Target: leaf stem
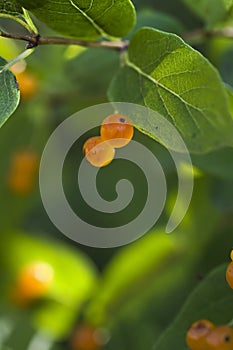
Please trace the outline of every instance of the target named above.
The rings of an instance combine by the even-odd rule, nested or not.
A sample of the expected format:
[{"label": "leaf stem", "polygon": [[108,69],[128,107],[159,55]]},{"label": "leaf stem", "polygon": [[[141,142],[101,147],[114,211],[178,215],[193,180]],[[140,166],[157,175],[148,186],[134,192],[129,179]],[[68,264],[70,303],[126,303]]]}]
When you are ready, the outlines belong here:
[{"label": "leaf stem", "polygon": [[27,23],[22,19],[20,17],[12,16],[14,15],[0,13],[0,19],[1,17],[3,18],[7,18],[15,21],[21,25],[30,33],[32,33],[32,29],[29,24],[27,21]]},{"label": "leaf stem", "polygon": [[126,41],[86,41],[68,38],[62,37],[42,37],[38,35],[28,35],[14,34],[8,33],[2,30],[0,30],[0,35],[1,37],[24,41],[28,42],[27,49],[33,48],[39,45],[77,45],[87,47],[96,47],[113,49],[119,51],[123,51],[127,49],[130,42]]},{"label": "leaf stem", "polygon": [[23,8],[23,12],[25,20],[30,29],[29,31],[33,36],[33,34],[36,35],[38,34],[38,31],[29,14],[27,10]]}]

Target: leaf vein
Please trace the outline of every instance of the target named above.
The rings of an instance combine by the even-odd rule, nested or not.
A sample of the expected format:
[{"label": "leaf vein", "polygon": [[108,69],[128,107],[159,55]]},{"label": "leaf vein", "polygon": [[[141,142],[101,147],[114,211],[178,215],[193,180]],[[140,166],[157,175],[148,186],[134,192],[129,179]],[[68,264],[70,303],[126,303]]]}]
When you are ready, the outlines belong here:
[{"label": "leaf vein", "polygon": [[[156,79],[152,77],[143,71],[137,66],[130,61],[128,59],[126,64],[131,68],[135,70],[145,78],[149,80],[155,84],[157,86],[158,86],[171,94],[179,99],[186,107],[188,106],[196,110],[200,113],[205,117],[205,115],[202,110],[198,107],[194,105],[189,102],[184,100],[181,96],[174,91],[169,88],[156,80]],[[191,115],[192,118],[198,128],[200,131],[200,129],[196,124],[196,121],[194,121],[192,113],[188,110]],[[207,117],[207,121],[212,125],[211,121]]]}]

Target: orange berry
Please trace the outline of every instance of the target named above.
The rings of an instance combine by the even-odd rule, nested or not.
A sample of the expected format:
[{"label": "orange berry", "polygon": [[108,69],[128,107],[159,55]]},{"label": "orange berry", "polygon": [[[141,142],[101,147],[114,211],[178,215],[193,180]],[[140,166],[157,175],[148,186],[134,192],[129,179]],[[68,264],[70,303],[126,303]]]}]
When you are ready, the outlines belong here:
[{"label": "orange berry", "polygon": [[192,324],[188,331],[186,335],[186,342],[190,349],[193,350],[206,350],[206,336],[214,327],[213,323],[207,320],[199,320]]},{"label": "orange berry", "polygon": [[16,303],[22,305],[28,304],[44,296],[48,291],[50,287],[53,280],[54,272],[52,266],[45,262],[35,262],[26,266],[21,270],[17,279],[16,284],[13,291],[13,298]]},{"label": "orange berry", "polygon": [[112,114],[105,118],[101,126],[101,132],[100,130],[101,138],[104,140],[108,141],[111,145],[112,147],[116,148],[120,148],[128,144],[132,138],[134,133],[134,129],[132,123],[129,118],[126,117],[120,114]]},{"label": "orange berry", "polygon": [[33,151],[27,150],[22,150],[17,152],[16,152],[13,157],[12,161],[14,168],[20,171],[30,172],[30,173],[36,170],[37,170],[39,161],[38,159],[38,155]]},{"label": "orange berry", "polygon": [[24,195],[30,193],[34,188],[35,183],[34,182],[30,177],[22,175],[23,174],[17,173],[13,173],[15,174],[11,174],[8,179],[8,185],[12,192],[19,195]]},{"label": "orange berry", "polygon": [[18,152],[14,154],[11,160],[11,166],[9,175],[7,180],[9,189],[13,192],[17,194],[22,195],[27,194],[31,192],[35,186],[36,174],[38,170],[39,166],[39,160],[38,156],[35,152],[27,150],[23,150]]},{"label": "orange berry", "polygon": [[77,328],[71,340],[71,349],[74,350],[100,350],[102,346],[102,340],[100,335],[96,329],[92,326],[88,325],[82,325]]},{"label": "orange berry", "polygon": [[108,165],[113,159],[115,154],[115,150],[114,149],[109,143],[102,140],[101,137],[97,136],[96,137],[92,137],[85,142],[83,147],[83,151],[85,155],[85,156],[89,163],[96,167],[102,167]]},{"label": "orange berry", "polygon": [[213,329],[207,334],[206,339],[207,350],[232,350],[233,348],[233,328],[229,326],[225,325],[223,326],[218,326]]},{"label": "orange berry", "polygon": [[233,289],[233,260],[228,266],[226,272],[226,278],[227,282],[232,289]]},{"label": "orange berry", "polygon": [[26,71],[19,73],[14,73],[16,77],[21,95],[22,99],[27,100],[31,98],[38,90],[39,84],[38,86],[38,82],[36,78],[33,74]]}]

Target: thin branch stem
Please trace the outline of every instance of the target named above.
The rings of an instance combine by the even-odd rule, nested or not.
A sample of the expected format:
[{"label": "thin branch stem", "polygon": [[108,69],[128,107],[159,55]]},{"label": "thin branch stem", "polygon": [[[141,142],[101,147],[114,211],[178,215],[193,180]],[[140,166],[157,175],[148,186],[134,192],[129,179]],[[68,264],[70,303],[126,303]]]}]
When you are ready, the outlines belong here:
[{"label": "thin branch stem", "polygon": [[222,29],[216,30],[215,30],[211,33],[210,31],[209,35],[212,36],[229,38],[233,38],[233,27],[227,27]]},{"label": "thin branch stem", "polygon": [[77,45],[87,47],[97,47],[113,49],[119,51],[123,51],[128,48],[129,42],[127,41],[86,41],[67,38],[59,37],[42,37],[38,35],[34,36],[8,33],[2,30],[0,30],[0,36],[7,38],[18,40],[20,40],[28,42],[27,48],[31,48],[35,47],[39,45]]},{"label": "thin branch stem", "polygon": [[206,39],[206,32],[201,28],[202,29],[197,29],[187,32],[182,35],[182,37],[186,42],[191,43],[197,43]]},{"label": "thin branch stem", "polygon": [[227,28],[209,30],[209,31],[202,28],[198,29],[185,33],[184,32],[183,38],[185,41],[193,43],[202,41],[203,40],[213,37],[228,38],[233,39],[233,27],[225,27]]},{"label": "thin branch stem", "polygon": [[30,29],[29,31],[33,36],[33,34],[36,35],[38,34],[38,30],[34,23],[33,22],[27,10],[23,8],[23,12],[25,20]]},{"label": "thin branch stem", "polygon": [[[127,50],[129,45],[129,41],[105,41],[107,40],[99,41],[86,41],[63,37],[42,37],[39,35],[32,35],[14,34],[10,33],[0,30],[0,37],[24,41],[28,42],[27,47],[28,49],[33,48],[39,45],[77,45],[85,47],[101,48],[105,48],[112,49],[118,51],[122,51]],[[208,31],[202,28],[191,31],[183,34],[182,36],[184,40],[190,43],[194,43],[199,42],[211,37],[218,37],[233,38],[233,27],[226,28]]]}]

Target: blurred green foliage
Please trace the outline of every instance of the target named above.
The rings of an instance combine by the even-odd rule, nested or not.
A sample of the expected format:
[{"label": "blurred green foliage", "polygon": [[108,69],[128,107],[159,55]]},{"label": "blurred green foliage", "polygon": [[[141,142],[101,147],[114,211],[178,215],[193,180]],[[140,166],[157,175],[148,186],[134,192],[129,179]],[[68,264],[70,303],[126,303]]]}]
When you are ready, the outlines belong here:
[{"label": "blurred green foliage", "polygon": [[[180,226],[170,235],[165,234],[165,228],[177,194],[177,178],[175,166],[168,151],[164,147],[140,132],[135,132],[135,139],[150,149],[161,163],[167,179],[168,195],[165,209],[159,221],[148,234],[128,246],[109,249],[97,249],[83,246],[67,239],[51,223],[44,209],[40,198],[38,181],[32,193],[21,195],[11,190],[8,183],[12,159],[17,152],[30,149],[40,157],[49,135],[68,116],[86,107],[107,101],[107,89],[113,77],[120,67],[124,54],[105,49],[84,49],[52,45],[48,47],[38,47],[35,53],[28,58],[26,71],[31,73],[38,83],[38,91],[29,99],[21,100],[19,108],[0,131],[0,225],[1,233],[0,256],[0,349],[5,350],[61,350],[70,349],[70,340],[75,329],[84,323],[105,330],[106,335],[103,340],[103,348],[108,350],[185,349],[184,338],[188,326],[198,318],[204,317],[219,323],[229,323],[232,319],[232,292],[225,282],[224,275],[233,241],[233,148],[227,148],[204,155],[191,155],[196,169],[196,176],[193,196],[189,209]],[[64,166],[64,185],[66,194],[74,210],[78,210],[82,202],[81,217],[91,219],[93,223],[105,226],[125,223],[137,215],[146,200],[146,182],[143,173],[135,166],[120,160],[101,170],[97,180],[98,191],[107,200],[113,200],[115,196],[115,185],[122,175],[131,181],[135,189],[134,199],[128,210],[117,215],[100,215],[83,204],[81,195],[76,187],[76,168],[83,158],[82,145],[86,138],[97,131],[93,130],[77,141],[70,151]],[[160,2],[134,0],[138,12],[136,29],[146,26],[180,35],[203,26],[202,20],[187,5],[188,1],[165,0]],[[10,297],[20,271],[24,265],[35,261],[45,261],[53,267],[54,279],[51,289],[39,300],[26,308],[14,303]],[[194,44],[196,48],[218,69],[224,82],[231,88],[233,84],[233,68],[232,61],[233,39],[208,38]],[[22,43],[0,38],[0,56],[11,60],[23,50]],[[0,27],[13,32],[20,29],[10,21],[0,20]],[[38,28],[47,35],[55,35],[52,31],[36,20]],[[126,38],[131,39],[132,33]]]}]

